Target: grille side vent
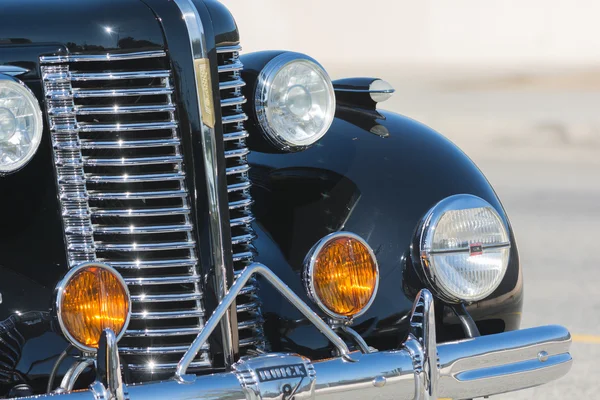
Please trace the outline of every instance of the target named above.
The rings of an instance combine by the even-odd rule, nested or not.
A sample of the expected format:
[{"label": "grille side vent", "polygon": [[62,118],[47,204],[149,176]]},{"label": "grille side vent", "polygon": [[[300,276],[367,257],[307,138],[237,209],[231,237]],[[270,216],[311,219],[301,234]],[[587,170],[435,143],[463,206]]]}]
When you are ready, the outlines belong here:
[{"label": "grille side vent", "polygon": [[[241,88],[245,85],[240,76],[243,66],[239,59],[240,46],[217,47],[220,94],[222,114],[223,134],[225,150],[226,169],[229,207],[231,223],[234,271],[236,278],[243,269],[253,261],[255,252],[252,242],[255,238],[255,233],[251,226],[254,219],[251,208],[253,202],[250,192],[251,183],[248,173],[250,167],[247,161],[248,150],[245,140],[248,136],[248,132],[244,129],[244,122],[248,119],[241,109],[246,100],[242,93]],[[252,278],[237,299],[239,343],[241,353],[245,354],[250,350],[263,350],[265,346],[265,341],[261,303],[258,293],[257,281]]]},{"label": "grille side vent", "polygon": [[[190,217],[190,203],[173,93],[170,64],[164,51],[126,54],[45,57],[41,59],[47,111],[49,117],[66,240],[68,248],[70,266],[93,260],[108,263],[121,273],[129,286],[132,297],[132,315],[129,327],[119,346],[123,361],[131,371],[160,373],[172,371],[197,334],[202,330],[205,322],[193,222]],[[206,347],[191,366],[197,370],[211,367]]]},{"label": "grille side vent", "polygon": [[55,165],[68,257],[68,261],[70,268],[85,262],[95,261],[95,255],[91,221],[89,209],[82,155],[79,140],[75,115],[72,111],[75,109],[71,81],[64,78],[69,76],[69,65],[50,65],[42,67],[43,75],[49,78],[44,80],[44,86],[55,159]]}]

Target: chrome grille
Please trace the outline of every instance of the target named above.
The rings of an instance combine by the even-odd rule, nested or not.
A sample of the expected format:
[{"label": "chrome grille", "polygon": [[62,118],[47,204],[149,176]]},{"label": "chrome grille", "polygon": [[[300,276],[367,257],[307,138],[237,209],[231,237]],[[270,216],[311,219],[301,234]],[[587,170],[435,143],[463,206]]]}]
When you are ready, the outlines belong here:
[{"label": "chrome grille", "polygon": [[[245,84],[239,76],[243,66],[239,59],[240,46],[217,47],[218,59],[219,82],[221,98],[223,133],[225,152],[229,207],[231,222],[234,268],[236,278],[244,268],[253,261],[255,252],[252,243],[255,237],[255,233],[251,226],[254,219],[251,210],[252,200],[250,192],[251,183],[248,175],[249,167],[247,160],[248,150],[245,141],[249,134],[244,128],[244,121],[248,120],[242,109],[242,105],[247,101],[240,90]],[[239,295],[237,300],[239,343],[242,354],[252,349],[264,349],[265,345],[263,326],[263,320],[257,283],[253,278]]]},{"label": "chrome grille", "polygon": [[[124,361],[132,371],[167,371],[175,368],[177,362],[204,325],[204,313],[193,222],[190,217],[190,202],[174,102],[170,65],[164,51],[127,54],[45,57],[41,59],[47,110],[53,143],[58,185],[70,266],[93,260],[108,263],[121,272],[132,293],[132,314],[129,328],[119,345]],[[211,367],[206,347],[193,364],[196,369]]]}]

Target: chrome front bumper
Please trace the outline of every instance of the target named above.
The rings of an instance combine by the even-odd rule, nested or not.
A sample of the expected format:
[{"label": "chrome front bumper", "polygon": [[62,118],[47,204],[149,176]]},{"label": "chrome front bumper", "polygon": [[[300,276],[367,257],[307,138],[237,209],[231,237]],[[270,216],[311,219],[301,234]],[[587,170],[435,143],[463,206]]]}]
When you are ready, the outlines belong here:
[{"label": "chrome front bumper", "polygon": [[[425,400],[441,398],[464,399],[491,395],[523,389],[543,384],[563,376],[569,371],[572,361],[569,351],[571,340],[570,332],[559,326],[543,326],[436,345],[433,300],[428,290],[422,290],[415,301],[411,317],[411,332],[399,350],[366,353],[349,352],[345,342],[265,266],[255,263],[248,267],[237,280],[180,362],[175,376],[172,380],[138,385],[122,385],[118,353],[114,334],[109,331],[104,332],[96,363],[97,379],[87,390],[36,397],[69,400],[90,399],[154,399],[197,400],[320,399],[412,399]],[[248,279],[255,274],[260,274],[270,282],[336,345],[340,354],[337,358],[313,362],[299,355],[274,353],[240,360],[230,372],[202,376],[186,375],[188,365],[214,329]]]}]

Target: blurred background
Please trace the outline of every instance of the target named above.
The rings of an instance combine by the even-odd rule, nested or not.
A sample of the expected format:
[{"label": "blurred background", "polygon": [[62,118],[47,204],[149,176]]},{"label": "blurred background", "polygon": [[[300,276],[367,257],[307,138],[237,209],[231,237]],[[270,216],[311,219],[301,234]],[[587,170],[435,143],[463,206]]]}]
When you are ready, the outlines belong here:
[{"label": "blurred background", "polygon": [[557,323],[567,326],[573,334],[574,367],[568,376],[550,385],[496,397],[500,399],[600,399],[600,387],[594,363],[600,354],[600,254],[595,247],[600,226],[600,31],[600,3],[595,0],[456,0],[450,1],[438,0],[306,0],[300,1],[264,0],[223,0],[237,19],[245,52],[267,49],[283,49],[306,53],[321,62],[334,79],[355,76],[379,77],[390,82],[397,89],[394,97],[380,107],[412,117],[434,128],[456,143],[479,165],[499,194],[515,229],[525,276],[525,304],[522,327]]}]

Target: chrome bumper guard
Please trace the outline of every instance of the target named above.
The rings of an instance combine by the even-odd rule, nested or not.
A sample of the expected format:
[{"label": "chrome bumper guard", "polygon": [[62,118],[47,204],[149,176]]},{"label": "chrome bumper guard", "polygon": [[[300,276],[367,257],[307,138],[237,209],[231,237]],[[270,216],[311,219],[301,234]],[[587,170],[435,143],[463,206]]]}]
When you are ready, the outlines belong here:
[{"label": "chrome bumper guard", "polygon": [[[96,363],[97,379],[88,390],[54,394],[35,397],[71,400],[125,399],[226,400],[240,400],[279,399],[283,400],[369,398],[402,400],[407,399],[427,400],[441,398],[463,399],[480,397],[523,389],[543,384],[564,376],[569,370],[573,361],[569,352],[571,338],[569,331],[559,326],[546,326],[502,333],[436,345],[433,299],[429,291],[422,290],[415,301],[411,317],[411,329],[407,339],[399,350],[364,353],[349,351],[344,341],[268,268],[255,262],[244,270],[179,363],[176,374],[172,380],[135,385],[122,385],[118,352],[114,334],[108,330],[103,333]],[[241,359],[230,372],[199,376],[185,374],[190,362],[215,328],[249,278],[256,274],[263,276],[306,316],[339,350],[340,357],[314,362],[300,355],[275,353]]]}]

